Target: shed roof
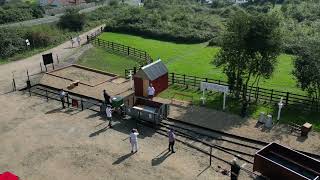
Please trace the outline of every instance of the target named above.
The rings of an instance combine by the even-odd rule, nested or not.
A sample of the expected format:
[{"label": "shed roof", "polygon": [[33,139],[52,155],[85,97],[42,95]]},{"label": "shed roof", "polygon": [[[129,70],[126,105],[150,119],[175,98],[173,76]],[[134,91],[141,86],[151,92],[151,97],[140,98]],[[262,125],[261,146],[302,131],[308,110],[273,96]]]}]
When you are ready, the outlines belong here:
[{"label": "shed roof", "polygon": [[164,63],[159,59],[160,60],[158,60],[143,67],[136,73],[135,77],[137,77],[150,80],[152,81],[163,75],[168,73],[168,70]]}]

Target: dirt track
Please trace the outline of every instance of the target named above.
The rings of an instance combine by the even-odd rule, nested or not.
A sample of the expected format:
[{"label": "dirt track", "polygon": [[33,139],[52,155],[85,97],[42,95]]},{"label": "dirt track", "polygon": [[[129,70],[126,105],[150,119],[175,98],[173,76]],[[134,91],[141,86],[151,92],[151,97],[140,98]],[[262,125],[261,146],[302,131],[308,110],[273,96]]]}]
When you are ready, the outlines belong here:
[{"label": "dirt track", "polygon": [[95,112],[88,110],[84,111],[70,110],[61,110],[58,102],[53,100],[48,103],[43,99],[34,96],[20,95],[19,92],[0,96],[0,102],[7,105],[0,108],[0,172],[7,171],[13,172],[21,177],[21,179],[36,180],[58,180],[119,179],[228,179],[229,177],[222,175],[214,170],[217,166],[217,161],[212,168],[205,169],[208,165],[208,157],[177,142],[177,153],[173,154],[167,153],[167,138],[161,135],[155,133],[150,129],[142,128],[140,134],[139,139],[140,151],[136,154],[130,154],[130,148],[128,140],[128,133],[135,123],[131,121],[117,121],[113,129],[105,128],[106,124],[103,117],[98,116]]},{"label": "dirt track", "polygon": [[[71,48],[71,41],[66,41],[66,42],[56,47],[46,51],[27,58],[1,65],[0,68],[0,94],[2,94],[12,90],[12,79],[13,73],[16,80],[17,86],[21,86],[21,85],[25,86],[25,82],[27,78],[27,69],[30,75],[38,73],[41,71],[40,66],[40,62],[42,62],[42,54],[53,53],[54,63],[58,63],[56,58],[58,54],[59,62],[63,64],[67,59],[69,57],[76,53],[80,48],[76,46],[75,48]],[[97,30],[103,26],[99,26],[87,32],[80,35],[81,40],[81,44],[86,43],[86,36]],[[48,68],[50,69],[53,67],[49,66]]]}]

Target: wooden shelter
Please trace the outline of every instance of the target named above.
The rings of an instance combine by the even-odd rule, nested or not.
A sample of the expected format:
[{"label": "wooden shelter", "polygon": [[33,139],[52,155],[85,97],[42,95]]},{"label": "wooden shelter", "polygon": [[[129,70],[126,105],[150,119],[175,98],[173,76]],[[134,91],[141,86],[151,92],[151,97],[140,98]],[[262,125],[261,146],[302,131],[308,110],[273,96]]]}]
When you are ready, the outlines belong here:
[{"label": "wooden shelter", "polygon": [[164,63],[160,60],[158,60],[141,68],[134,76],[134,81],[135,95],[138,96],[142,96],[147,97],[147,90],[149,86],[150,82],[151,83],[155,89],[155,95],[156,95],[168,88],[168,70]]}]

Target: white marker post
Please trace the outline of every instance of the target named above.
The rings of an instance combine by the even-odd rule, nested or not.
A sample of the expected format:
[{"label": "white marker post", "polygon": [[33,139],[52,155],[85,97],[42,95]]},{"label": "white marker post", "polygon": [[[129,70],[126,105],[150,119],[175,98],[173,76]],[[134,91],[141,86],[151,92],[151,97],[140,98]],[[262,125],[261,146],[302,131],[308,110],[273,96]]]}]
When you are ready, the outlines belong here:
[{"label": "white marker post", "polygon": [[130,80],[130,86],[132,90],[133,88],[133,78],[132,71],[131,69],[129,74]]},{"label": "white marker post", "polygon": [[281,97],[280,102],[278,104],[279,107],[278,112],[277,120],[281,119],[280,118],[281,110],[283,106],[283,97]]},{"label": "white marker post", "polygon": [[202,105],[206,104],[205,103],[206,98],[205,97],[205,89],[203,89],[202,97],[200,98],[202,101]]}]

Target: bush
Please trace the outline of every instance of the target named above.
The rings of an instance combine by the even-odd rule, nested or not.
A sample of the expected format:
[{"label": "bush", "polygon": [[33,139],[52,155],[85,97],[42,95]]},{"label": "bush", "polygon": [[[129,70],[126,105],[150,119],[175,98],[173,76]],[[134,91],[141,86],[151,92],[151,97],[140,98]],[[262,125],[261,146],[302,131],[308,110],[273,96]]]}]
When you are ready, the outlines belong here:
[{"label": "bush", "polygon": [[59,26],[64,29],[68,29],[72,31],[79,31],[83,30],[85,23],[85,15],[83,14],[79,14],[79,12],[74,9],[70,9],[64,14],[66,15],[61,16],[61,17],[58,23]]},{"label": "bush", "polygon": [[25,49],[26,49],[25,39],[23,39],[20,32],[14,29],[10,29],[5,28],[1,29],[0,30],[0,58],[6,58],[14,55],[15,53],[23,51]]},{"label": "bush", "polygon": [[110,6],[117,6],[119,4],[118,0],[111,0],[109,3]]},{"label": "bush", "polygon": [[0,7],[0,24],[10,23],[15,22],[23,21],[32,19],[39,18],[43,17],[43,13],[44,13],[43,9],[41,7],[24,3],[20,3],[22,4],[13,4],[5,5],[2,7]]},{"label": "bush", "polygon": [[46,47],[50,45],[51,42],[52,44],[52,39],[47,32],[35,31],[28,31],[25,37],[31,42],[31,46],[35,48],[42,47]]}]

